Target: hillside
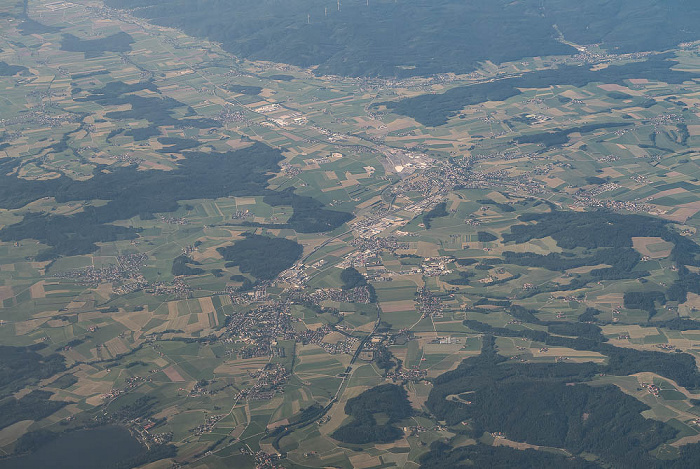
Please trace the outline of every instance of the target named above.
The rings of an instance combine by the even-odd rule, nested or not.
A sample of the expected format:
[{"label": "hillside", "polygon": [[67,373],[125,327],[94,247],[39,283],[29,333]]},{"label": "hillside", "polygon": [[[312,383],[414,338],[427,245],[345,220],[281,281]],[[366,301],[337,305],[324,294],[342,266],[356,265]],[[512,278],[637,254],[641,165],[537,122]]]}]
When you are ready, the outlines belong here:
[{"label": "hillside", "polygon": [[208,1],[172,0],[106,0],[109,7],[133,9],[134,14],[159,24],[178,28],[189,34],[219,42],[231,53],[251,59],[281,62],[305,67],[318,65],[317,73],[356,76],[414,76],[449,72],[462,73],[473,71],[481,61],[499,63],[527,57],[576,53],[576,49],[559,41],[559,31],[566,40],[576,44],[601,44],[607,49],[616,53],[665,49],[700,37],[700,5],[690,0],[628,0],[573,2],[566,0],[528,0],[517,2],[506,0],[476,0],[468,2],[457,0],[348,0],[340,2],[312,0]]}]

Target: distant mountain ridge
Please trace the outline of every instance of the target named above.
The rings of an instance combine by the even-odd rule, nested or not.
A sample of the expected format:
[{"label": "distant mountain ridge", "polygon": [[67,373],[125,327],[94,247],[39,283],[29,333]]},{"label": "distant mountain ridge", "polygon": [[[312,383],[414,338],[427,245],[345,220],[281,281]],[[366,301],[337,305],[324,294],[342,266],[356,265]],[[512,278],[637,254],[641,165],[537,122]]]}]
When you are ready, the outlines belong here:
[{"label": "distant mountain ridge", "polygon": [[576,44],[600,43],[611,51],[626,52],[667,49],[683,42],[700,39],[700,2],[689,0],[520,0],[360,0],[237,0],[106,0],[106,4],[114,8],[132,9],[135,14],[159,24],[179,28],[189,34],[220,42],[231,53],[252,59],[267,60],[307,67],[317,65],[317,73],[356,76],[392,76],[401,77],[451,72],[462,73],[474,70],[480,62],[488,60],[497,63],[534,56],[576,53],[573,47],[560,42],[559,32],[569,41]]}]

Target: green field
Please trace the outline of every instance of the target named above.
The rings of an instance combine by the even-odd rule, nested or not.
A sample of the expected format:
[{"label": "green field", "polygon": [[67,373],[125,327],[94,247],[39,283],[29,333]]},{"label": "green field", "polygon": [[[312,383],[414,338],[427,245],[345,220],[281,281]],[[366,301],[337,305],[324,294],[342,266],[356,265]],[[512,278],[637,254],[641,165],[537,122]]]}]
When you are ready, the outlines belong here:
[{"label": "green field", "polygon": [[[65,432],[98,422],[125,425],[146,444],[173,444],[176,456],[148,467],[169,467],[174,463],[205,469],[256,467],[255,452],[283,453],[282,467],[418,467],[434,441],[446,441],[454,448],[496,445],[498,428],[489,421],[445,425],[433,400],[435,384],[477,356],[493,335],[496,354],[510,365],[589,367],[584,381],[595,387],[612,386],[646,406],[630,413],[667,424],[670,437],[649,450],[650,457],[677,458],[696,443],[700,381],[693,359],[700,358],[700,217],[700,118],[697,80],[678,81],[678,72],[696,76],[700,66],[698,42],[670,46],[662,59],[587,46],[593,53],[483,62],[470,74],[421,77],[408,72],[396,79],[325,76],[312,69],[233,56],[219,44],[156,25],[91,0],[49,4],[32,0],[25,6],[8,2],[1,9],[0,66],[2,130],[0,134],[0,335],[1,361],[27,360],[0,385],[0,400],[19,404],[31,391],[54,393],[45,401],[65,403],[43,415],[31,407],[4,412],[0,450],[10,456],[37,431]],[[344,406],[367,390],[390,382],[404,387],[414,411],[391,444],[348,444],[332,438],[333,431],[352,422]],[[420,112],[463,89],[519,78],[525,85],[509,97],[467,104],[449,113],[444,125],[426,126]],[[224,259],[225,249],[243,241],[273,238],[272,250],[253,243],[243,257]],[[560,74],[579,64],[608,79],[575,83]],[[569,454],[573,449],[515,437],[509,444],[548,448],[535,454]],[[573,454],[612,467],[617,463],[603,453]],[[341,272],[354,267],[363,281],[347,286]],[[265,274],[270,259],[288,259],[271,275]],[[301,254],[287,258],[278,246],[295,246]],[[563,81],[536,85],[549,73]],[[422,100],[427,104],[419,110],[401,107]]]}]

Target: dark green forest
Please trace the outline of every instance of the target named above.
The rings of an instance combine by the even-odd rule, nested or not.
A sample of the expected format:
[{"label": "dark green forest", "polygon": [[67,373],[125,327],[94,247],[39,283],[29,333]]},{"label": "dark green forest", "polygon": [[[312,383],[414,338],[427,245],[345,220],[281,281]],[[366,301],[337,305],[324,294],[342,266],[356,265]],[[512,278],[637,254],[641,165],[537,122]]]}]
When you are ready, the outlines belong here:
[{"label": "dark green forest", "polygon": [[106,5],[117,8],[134,9],[134,13],[162,25],[179,28],[190,34],[220,42],[228,51],[248,58],[288,63],[304,67],[319,65],[315,73],[360,76],[395,76],[402,77],[450,72],[463,73],[474,70],[482,61],[489,60],[498,63],[526,57],[576,53],[575,49],[559,41],[555,24],[567,40],[582,44],[600,43],[615,52],[663,50],[682,42],[696,40],[700,32],[700,6],[692,0],[591,0],[584,2],[565,0],[529,0],[514,2],[507,0],[403,0],[343,1],[339,12],[335,2],[314,0],[242,0],[235,2],[224,0],[108,0]]},{"label": "dark green forest", "polygon": [[3,61],[0,61],[0,76],[11,76],[28,71],[27,67],[12,65],[10,65]]},{"label": "dark green forest", "polygon": [[641,259],[641,255],[635,250],[631,248],[601,248],[588,255],[578,256],[568,252],[561,253],[551,253],[547,255],[540,255],[528,252],[522,253],[516,253],[508,251],[504,251],[504,261],[510,264],[544,268],[555,271],[563,271],[584,266],[593,266],[603,264],[607,264],[611,266],[591,270],[588,274],[580,275],[569,284],[566,289],[579,288],[591,281],[633,278],[638,278],[648,275],[647,271],[636,269]]},{"label": "dark green forest", "polygon": [[688,292],[700,293],[700,274],[691,272],[686,266],[700,266],[700,246],[690,239],[676,232],[667,221],[653,217],[633,214],[627,215],[603,211],[594,211],[581,213],[554,211],[543,214],[525,214],[517,218],[525,224],[513,225],[510,232],[503,235],[504,242],[520,243],[551,236],[561,248],[569,250],[583,249],[584,255],[568,252],[543,256],[530,253],[504,252],[506,262],[521,265],[546,268],[552,270],[563,270],[583,265],[610,264],[609,268],[594,269],[586,276],[574,279],[566,288],[571,289],[583,287],[589,281],[645,277],[648,273],[637,268],[640,258],[638,253],[632,249],[632,237],[658,237],[673,244],[670,258],[678,265],[678,279],[659,295],[655,294],[652,302],[643,300],[633,292],[627,293],[625,302],[630,307],[639,306],[653,316],[657,313],[652,303],[664,304],[666,300],[684,302]]},{"label": "dark green forest", "polygon": [[456,448],[454,449],[449,445],[439,440],[430,445],[430,451],[421,457],[419,461],[423,469],[439,469],[465,467],[496,469],[534,468],[541,469],[596,469],[602,467],[597,464],[578,457],[568,457],[561,455],[529,449],[525,450],[520,450],[503,446],[491,446],[480,444]]},{"label": "dark green forest", "polygon": [[[459,367],[436,378],[427,403],[428,409],[451,426],[467,420],[473,435],[478,436],[484,431],[504,433],[507,438],[533,444],[565,448],[575,454],[585,452],[595,454],[604,462],[620,468],[657,467],[663,464],[648,453],[659,445],[675,436],[678,431],[662,422],[644,418],[641,414],[647,406],[613,386],[593,386],[583,383],[598,373],[597,365],[590,363],[583,364],[549,363],[519,364],[497,354],[493,337],[486,335],[480,355],[463,361]],[[479,458],[479,454],[467,455],[434,454],[426,456],[426,462],[441,457]],[[471,405],[449,396],[467,395]],[[670,467],[684,467],[670,461]],[[697,453],[688,456],[697,459]]]},{"label": "dark green forest", "polygon": [[[195,113],[187,108],[187,118],[181,119],[174,117],[174,111],[187,105],[167,96],[161,95],[156,85],[151,81],[143,81],[133,84],[126,84],[120,81],[108,82],[103,88],[88,90],[79,89],[73,96],[74,100],[80,102],[93,102],[105,106],[113,106],[130,105],[131,109],[127,110],[106,112],[106,117],[117,120],[145,120],[149,122],[151,127],[164,126],[168,125],[206,129],[222,126],[219,121],[206,118],[194,118]],[[145,96],[132,94],[140,91],[148,91],[158,94],[155,96]],[[151,133],[156,131],[151,129]]]},{"label": "dark green forest", "polygon": [[[178,209],[178,201],[202,198],[215,198],[236,195],[266,195],[272,205],[290,203],[295,210],[287,225],[298,231],[306,233],[332,230],[352,218],[352,214],[325,209],[321,203],[309,197],[297,196],[290,192],[276,193],[266,189],[267,182],[279,169],[280,151],[257,142],[249,147],[224,153],[188,152],[177,168],[171,171],[139,171],[136,166],[123,167],[104,172],[102,167],[95,169],[92,179],[77,182],[65,176],[45,181],[29,181],[9,175],[19,162],[10,159],[0,160],[0,208],[18,208],[46,196],[54,197],[58,203],[97,199],[110,201],[105,205],[98,207],[87,205],[82,212],[69,216],[60,216],[43,213],[28,213],[21,222],[0,229],[0,239],[7,241],[34,238],[51,247],[41,253],[37,259],[50,259],[62,255],[74,255],[92,252],[97,248],[95,243],[136,238],[137,230],[108,223],[138,216],[149,218],[155,213],[170,212]],[[182,145],[181,141],[163,140],[174,145]]]},{"label": "dark green forest", "polygon": [[[387,384],[372,388],[347,401],[344,411],[351,418],[350,422],[338,428],[331,436],[335,439],[349,444],[388,443],[394,441],[403,436],[403,431],[394,425],[396,423],[412,415],[413,411],[404,388],[393,384]],[[385,423],[379,425],[376,419],[378,415],[384,416]]]},{"label": "dark green forest", "polygon": [[57,354],[50,354],[45,356],[38,352],[43,349],[41,345],[37,345],[29,347],[17,347],[0,345],[0,399],[9,395],[29,385],[33,385],[66,369],[64,356]]},{"label": "dark green forest", "polygon": [[22,11],[18,18],[22,20],[17,29],[24,35],[35,34],[46,34],[59,32],[62,28],[61,27],[49,26],[43,24],[30,18],[28,14],[28,0],[22,0],[18,5],[22,5]]},{"label": "dark green forest", "polygon": [[86,59],[97,57],[108,51],[113,52],[126,52],[131,51],[131,45],[134,41],[130,35],[124,32],[120,32],[103,38],[91,39],[81,39],[71,34],[65,34],[62,39],[61,50],[73,52],[83,52]]},{"label": "dark green forest", "polygon": [[0,401],[0,429],[4,428],[17,422],[25,420],[40,420],[52,414],[69,403],[64,401],[49,400],[53,393],[46,391],[34,390],[21,398],[9,397]]},{"label": "dark green forest", "polygon": [[634,292],[625,292],[623,301],[625,308],[632,309],[641,309],[646,311],[650,314],[650,318],[657,314],[656,305],[658,304],[662,305],[666,303],[666,297],[664,293],[660,291],[655,291]]},{"label": "dark green forest", "polygon": [[353,267],[348,267],[341,272],[340,277],[343,284],[343,289],[348,290],[359,287],[367,285],[367,281],[365,277],[358,271]]},{"label": "dark green forest", "polygon": [[283,238],[273,238],[252,234],[246,234],[244,239],[237,241],[231,246],[216,249],[228,263],[227,267],[238,266],[241,272],[249,273],[258,279],[267,280],[275,278],[279,273],[293,265],[301,256],[303,248],[299,243]]},{"label": "dark green forest", "polygon": [[511,227],[511,233],[504,233],[503,238],[505,242],[521,243],[550,236],[556,241],[557,245],[565,249],[574,249],[578,247],[589,249],[608,247],[613,248],[619,248],[632,247],[632,237],[644,236],[668,238],[671,234],[666,221],[648,216],[638,215],[627,215],[604,211],[595,211],[579,213],[575,212],[552,211],[544,214],[526,214],[519,216],[518,220],[528,224],[519,224]]},{"label": "dark green forest", "polygon": [[286,224],[278,225],[276,227],[286,227],[291,228],[300,233],[310,233],[330,231],[351,220],[354,216],[350,213],[326,209],[323,204],[310,197],[295,195],[293,187],[285,190],[276,192],[270,192],[263,198],[263,202],[272,206],[278,206],[287,205],[292,207],[294,211]]},{"label": "dark green forest", "polygon": [[175,137],[158,137],[158,142],[163,145],[162,149],[156,150],[160,153],[179,153],[183,151],[195,148],[200,145],[199,141],[192,139],[183,138]]},{"label": "dark green forest", "polygon": [[508,311],[512,316],[521,321],[548,327],[548,332],[525,328],[495,327],[476,320],[464,320],[464,325],[477,332],[505,337],[521,337],[550,346],[568,347],[577,350],[585,350],[597,352],[607,356],[608,360],[605,365],[597,368],[600,373],[624,376],[644,371],[652,372],[676,381],[679,385],[689,388],[700,388],[700,374],[693,356],[686,353],[670,353],[658,351],[646,351],[614,346],[606,343],[607,339],[603,336],[599,327],[594,324],[540,321],[535,315],[536,311],[527,310],[519,306],[512,306]]},{"label": "dark green forest", "polygon": [[348,267],[341,272],[340,277],[343,284],[342,288],[345,290],[349,290],[358,287],[366,286],[369,293],[369,298],[370,302],[375,303],[377,299],[376,291],[373,286],[369,284],[363,275],[353,267]]},{"label": "dark green forest", "polygon": [[83,211],[71,216],[59,216],[42,213],[30,213],[19,223],[5,227],[0,233],[0,239],[7,241],[31,238],[39,240],[52,247],[40,255],[43,260],[62,255],[73,255],[91,252],[96,249],[95,243],[136,237],[136,230],[108,224],[117,220],[125,220],[138,215],[149,217],[158,212],[169,212],[178,209],[178,201],[199,198],[213,198],[237,195],[264,194],[271,172],[278,171],[278,163],[282,158],[278,151],[260,143],[243,149],[224,153],[189,153],[175,171],[140,171],[134,166],[119,168],[106,173],[97,168],[92,178],[84,181],[75,181],[65,176],[47,181],[28,181],[7,174],[18,163],[11,160],[0,161],[2,172],[0,179],[0,205],[4,208],[18,208],[45,196],[53,196],[58,203],[80,200],[108,200],[108,204],[98,207],[87,205]]},{"label": "dark green forest", "polygon": [[171,269],[171,273],[175,276],[200,275],[204,273],[204,270],[198,267],[192,267],[188,264],[193,264],[198,265],[191,258],[185,255],[180,255],[173,260],[173,264]]},{"label": "dark green forest", "polygon": [[434,218],[438,218],[447,216],[450,214],[446,210],[446,202],[441,202],[435,206],[435,207],[428,211],[423,215],[423,222],[426,229],[431,229],[431,223]]},{"label": "dark green forest", "polygon": [[491,199],[478,199],[477,202],[484,205],[494,206],[503,212],[509,213],[513,212],[517,209],[510,204],[504,203],[498,203]]},{"label": "dark green forest", "polygon": [[573,133],[588,133],[597,130],[602,129],[624,127],[632,125],[627,123],[601,123],[599,124],[590,124],[582,126],[548,132],[526,135],[516,138],[515,141],[520,144],[529,143],[535,143],[544,145],[545,147],[549,147],[566,144],[569,140],[569,135]]},{"label": "dark green forest", "polygon": [[14,453],[19,454],[36,451],[38,448],[55,439],[60,435],[60,433],[41,429],[43,430],[31,431],[26,433],[19,438],[15,444]]},{"label": "dark green forest", "polygon": [[477,234],[477,240],[480,242],[490,242],[495,241],[499,238],[491,233],[483,231],[478,231]]},{"label": "dark green forest", "polygon": [[[687,72],[675,71],[671,68],[676,62],[669,60],[669,53],[650,57],[647,61],[629,63],[624,65],[612,65],[602,70],[594,71],[583,66],[563,66],[556,69],[531,72],[518,77],[502,79],[468,86],[457,87],[440,94],[427,94],[392,102],[382,103],[392,112],[408,116],[427,126],[440,126],[466,106],[478,104],[488,101],[502,101],[521,94],[520,88],[548,88],[553,84],[583,87],[592,82],[624,84],[625,80],[632,78],[642,78],[669,83],[681,83],[693,79],[694,75]],[[555,134],[539,138],[543,143],[558,144],[565,143],[563,134]]]}]

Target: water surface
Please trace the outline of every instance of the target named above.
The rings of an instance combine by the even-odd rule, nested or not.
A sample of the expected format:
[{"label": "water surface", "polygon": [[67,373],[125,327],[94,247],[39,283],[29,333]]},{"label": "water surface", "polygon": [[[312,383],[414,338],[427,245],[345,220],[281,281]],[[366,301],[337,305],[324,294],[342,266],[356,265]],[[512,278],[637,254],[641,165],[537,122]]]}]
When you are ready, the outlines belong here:
[{"label": "water surface", "polygon": [[109,468],[120,462],[130,459],[143,452],[145,448],[132,436],[128,430],[122,427],[112,425],[91,429],[81,430],[64,434],[46,444],[33,453],[26,455],[0,460],[0,469],[94,469]]}]

